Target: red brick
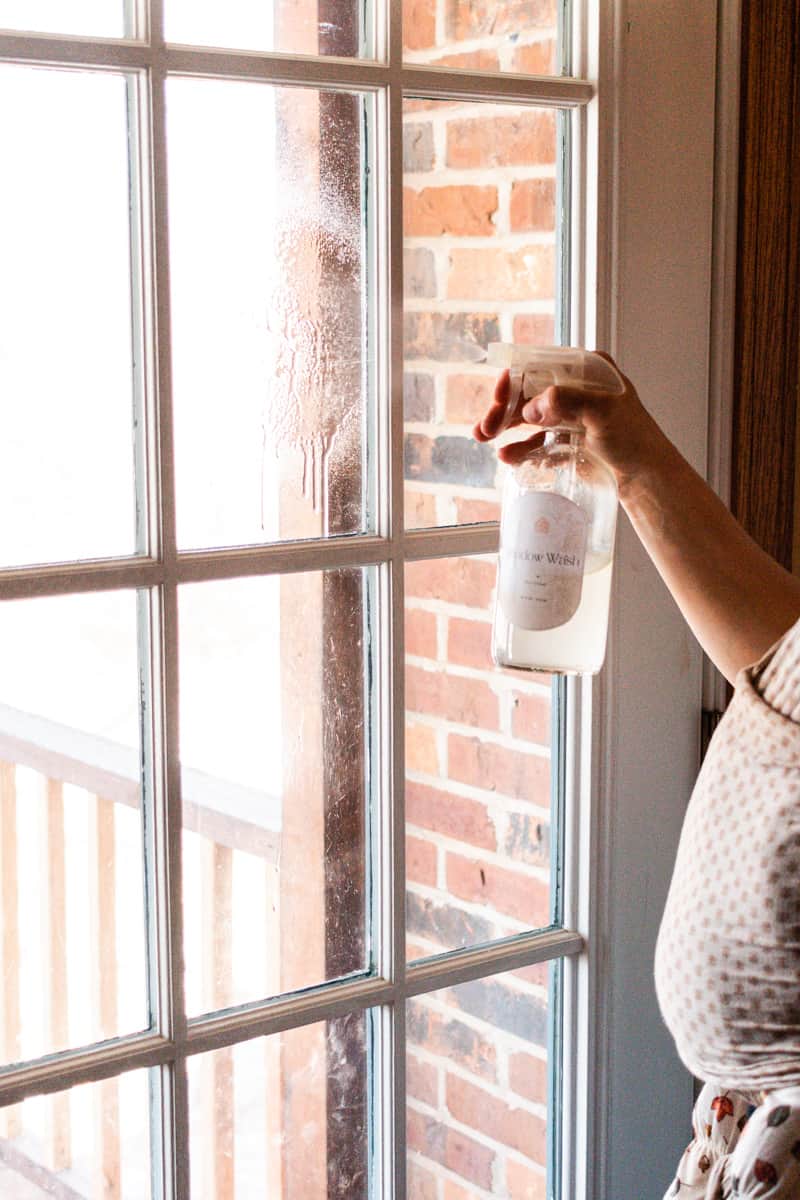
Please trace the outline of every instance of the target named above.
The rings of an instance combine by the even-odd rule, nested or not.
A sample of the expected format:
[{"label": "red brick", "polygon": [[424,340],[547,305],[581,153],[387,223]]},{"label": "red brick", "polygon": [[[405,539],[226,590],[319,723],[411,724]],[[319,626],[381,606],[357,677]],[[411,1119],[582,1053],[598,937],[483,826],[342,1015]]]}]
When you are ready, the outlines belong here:
[{"label": "red brick", "polygon": [[431,187],[417,191],[410,188],[403,189],[403,206],[404,230],[405,236],[436,237],[443,235],[461,236],[492,235],[496,230],[491,218],[497,209],[497,188],[489,186],[448,186],[435,188]]},{"label": "red brick", "polygon": [[515,52],[512,61],[512,70],[537,75],[551,75],[557,73],[558,68],[557,57],[557,43],[555,39],[549,39],[518,47]]},{"label": "red brick", "polygon": [[510,1055],[509,1060],[509,1082],[513,1091],[531,1101],[545,1105],[547,1103],[549,1070],[547,1061],[532,1055],[521,1052]]},{"label": "red brick", "polygon": [[433,844],[420,838],[408,835],[406,839],[406,874],[409,881],[429,886],[436,886],[437,874],[437,850]]},{"label": "red brick", "polygon": [[509,814],[502,853],[511,860],[535,866],[549,868],[551,861],[550,827],[547,823],[529,813],[513,812]]},{"label": "red brick", "polygon": [[486,669],[491,668],[491,626],[489,622],[456,617],[450,617],[448,621],[447,656],[449,661],[455,664]]},{"label": "red brick", "polygon": [[433,169],[436,156],[433,134],[433,128],[431,122],[413,122],[403,125],[403,170],[410,173],[428,171]]},{"label": "red brick", "polygon": [[506,1166],[506,1182],[509,1196],[513,1196],[515,1200],[546,1200],[547,1195],[546,1184],[546,1175],[543,1162],[541,1171],[537,1171],[532,1167],[519,1163],[512,1159],[508,1159]]},{"label": "red brick", "polygon": [[432,111],[440,112],[447,109],[455,109],[461,107],[460,101],[447,101],[436,99],[403,99],[403,116],[411,115],[417,112]]},{"label": "red brick", "polygon": [[409,823],[482,848],[495,850],[497,845],[495,828],[486,808],[482,803],[422,784],[406,781],[406,815]]},{"label": "red brick", "polygon": [[407,1135],[409,1148],[439,1163],[463,1178],[487,1190],[491,1189],[495,1156],[492,1151],[460,1133],[422,1114],[409,1109],[407,1123]]},{"label": "red brick", "polygon": [[515,182],[512,186],[510,205],[510,222],[512,231],[525,231],[530,230],[549,231],[554,229],[555,219],[555,179],[531,179]]},{"label": "red brick", "polygon": [[517,969],[512,972],[513,977],[529,984],[545,989],[549,989],[549,978],[550,970],[548,962],[544,962]]},{"label": "red brick", "polygon": [[403,401],[404,421],[409,422],[429,422],[434,419],[435,401],[435,388],[433,376],[427,373],[411,372],[404,372],[403,381]]},{"label": "red brick", "polygon": [[458,1076],[448,1074],[446,1087],[447,1107],[454,1119],[502,1145],[516,1150],[535,1161],[546,1162],[547,1136],[546,1121],[522,1108],[513,1107],[480,1087]]},{"label": "red brick", "polygon": [[435,614],[423,609],[406,607],[405,614],[405,650],[407,654],[434,659],[437,654],[437,624]]},{"label": "red brick", "polygon": [[523,315],[515,316],[513,326],[513,342],[520,344],[548,346],[553,344],[555,339],[554,319],[551,315],[541,314]]},{"label": "red brick", "polygon": [[499,502],[472,500],[455,497],[456,519],[459,524],[464,524],[490,522],[499,522],[500,510]]},{"label": "red brick", "polygon": [[410,528],[434,527],[437,523],[435,495],[419,492],[406,486],[404,495],[406,526]]},{"label": "red brick", "polygon": [[444,434],[434,437],[429,437],[419,432],[406,432],[404,439],[404,471],[406,480],[470,487],[494,488],[498,467],[496,453],[491,445],[479,443],[470,436]]},{"label": "red brick", "polygon": [[449,39],[460,40],[493,36],[509,33],[516,35],[520,29],[530,29],[534,27],[555,27],[557,19],[554,0],[492,0],[479,3],[454,3],[447,6],[447,34]]},{"label": "red brick", "polygon": [[458,734],[451,734],[448,739],[448,764],[450,777],[455,780],[543,806],[549,805],[550,777],[550,765],[548,760],[509,749],[503,746]]},{"label": "red brick", "polygon": [[432,1055],[439,1056],[451,1063],[456,1063],[471,1074],[492,1082],[496,1080],[496,1051],[494,1045],[473,1027],[454,1017],[445,1017],[422,999],[410,1001],[408,1008],[408,1030],[409,1044],[416,1044]]},{"label": "red brick", "polygon": [[415,723],[407,722],[405,736],[405,756],[407,768],[412,771],[435,776],[439,774],[439,763],[438,750],[435,730],[428,726]]},{"label": "red brick", "polygon": [[404,353],[406,359],[428,359],[440,362],[476,362],[476,351],[483,350],[491,342],[500,340],[500,324],[496,314],[478,313],[446,313],[437,312],[405,312],[404,317]]},{"label": "red brick", "polygon": [[436,10],[436,0],[403,0],[402,24],[404,49],[409,50],[423,49],[433,46],[435,42]]},{"label": "red brick", "polygon": [[408,563],[405,572],[405,584],[407,595],[422,599],[437,599],[447,603],[485,610],[489,608],[495,583],[496,571],[493,563],[478,559],[461,557],[457,558],[426,560]]},{"label": "red brick", "polygon": [[446,419],[448,423],[474,425],[486,411],[493,397],[495,382],[495,378],[478,375],[457,374],[448,377],[446,388]]},{"label": "red brick", "polygon": [[413,247],[404,250],[403,259],[403,273],[404,295],[408,298],[432,298],[437,295],[436,268],[434,256],[431,250],[424,247]]},{"label": "red brick", "polygon": [[408,666],[406,670],[406,706],[408,710],[427,714],[454,722],[472,725],[485,729],[494,730],[498,729],[499,707],[498,697],[485,682],[450,674],[442,669],[427,670],[422,668]]},{"label": "red brick", "polygon": [[539,880],[513,870],[509,870],[488,862],[468,859],[448,852],[447,859],[447,886],[450,894],[467,901],[484,905],[524,923],[531,928],[544,928],[550,923],[550,888]]},{"label": "red brick", "polygon": [[449,54],[435,60],[433,65],[450,67],[458,69],[495,71],[499,69],[498,55],[488,50],[479,50],[457,54]]},{"label": "red brick", "polygon": [[438,1177],[418,1164],[409,1160],[407,1167],[407,1192],[409,1197],[413,1197],[413,1200],[438,1200]]},{"label": "red brick", "polygon": [[513,699],[512,724],[513,737],[525,740],[547,747],[550,742],[550,716],[551,706],[549,697],[515,693]]},{"label": "red brick", "polygon": [[448,166],[459,169],[518,165],[525,166],[554,164],[556,150],[555,115],[552,110],[539,109],[512,116],[482,117],[450,121],[447,131],[446,161]]},{"label": "red brick", "polygon": [[476,296],[489,296],[494,300],[522,301],[553,298],[555,289],[555,261],[554,248],[550,245],[530,245],[517,250],[455,248],[450,251],[450,267],[447,283],[447,296],[452,299],[470,299]]},{"label": "red brick", "polygon": [[[451,1180],[445,1178],[444,1185],[444,1200],[474,1200],[474,1195],[468,1192]],[[414,1193],[408,1193],[411,1199]]]},{"label": "red brick", "polygon": [[406,1063],[406,1074],[408,1091],[410,1095],[434,1108],[438,1106],[438,1070],[433,1064],[426,1062],[409,1052]]}]

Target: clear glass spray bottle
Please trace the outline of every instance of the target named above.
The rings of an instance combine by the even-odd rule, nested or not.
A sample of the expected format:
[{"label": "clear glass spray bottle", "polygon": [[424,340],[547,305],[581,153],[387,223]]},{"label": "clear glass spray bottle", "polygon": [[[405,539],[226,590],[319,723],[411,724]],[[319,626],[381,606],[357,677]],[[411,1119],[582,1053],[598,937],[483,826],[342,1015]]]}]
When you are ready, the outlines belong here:
[{"label": "clear glass spray bottle", "polygon": [[[544,442],[507,474],[503,494],[498,571],[493,631],[493,657],[498,665],[560,674],[596,673],[602,666],[605,653],[618,500],[615,478],[605,463],[585,446],[585,431],[581,425],[565,423],[546,432]],[[625,387],[616,370],[602,357],[571,348],[490,347],[489,362],[511,368],[511,393],[506,420],[508,425],[520,405],[552,383],[620,393]]]}]

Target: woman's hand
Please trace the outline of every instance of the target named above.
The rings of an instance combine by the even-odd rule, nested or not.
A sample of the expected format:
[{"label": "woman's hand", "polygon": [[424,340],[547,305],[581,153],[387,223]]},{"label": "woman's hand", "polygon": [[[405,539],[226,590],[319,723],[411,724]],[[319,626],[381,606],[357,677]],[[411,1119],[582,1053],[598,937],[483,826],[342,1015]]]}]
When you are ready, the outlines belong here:
[{"label": "woman's hand", "polygon": [[510,372],[506,369],[499,378],[491,405],[473,430],[473,435],[480,443],[492,440],[501,430],[527,424],[539,430],[528,438],[501,447],[497,456],[505,463],[515,465],[544,440],[542,430],[556,426],[562,422],[581,422],[585,428],[587,446],[605,460],[614,472],[622,494],[643,467],[663,450],[666,439],[642,405],[634,386],[622,373],[609,355],[599,352],[616,369],[625,384],[625,392],[614,394],[553,385],[523,404],[507,424],[507,412],[511,390]]}]

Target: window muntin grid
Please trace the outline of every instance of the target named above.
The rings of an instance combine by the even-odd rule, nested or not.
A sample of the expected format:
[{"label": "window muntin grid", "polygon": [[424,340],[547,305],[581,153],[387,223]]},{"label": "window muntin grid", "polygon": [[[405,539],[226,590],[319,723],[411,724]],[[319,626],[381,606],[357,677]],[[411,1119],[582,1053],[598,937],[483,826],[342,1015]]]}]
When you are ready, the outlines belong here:
[{"label": "window muntin grid", "polygon": [[[150,590],[144,607],[150,636],[143,644],[142,657],[153,701],[145,721],[146,802],[150,896],[149,938],[153,1005],[158,1014],[158,1033],[141,1035],[21,1068],[2,1078],[0,1096],[5,1101],[142,1066],[161,1067],[153,1073],[154,1192],[188,1195],[186,1056],[381,1004],[381,1043],[386,1053],[374,1069],[378,1092],[384,1180],[404,1186],[402,1057],[405,1031],[397,1015],[407,997],[451,984],[578,953],[581,937],[562,930],[533,934],[405,967],[401,912],[403,895],[401,803],[390,806],[388,783],[393,776],[400,796],[402,731],[394,720],[387,685],[394,669],[395,699],[403,695],[398,673],[403,588],[398,564],[414,559],[494,551],[497,531],[491,527],[403,534],[397,517],[402,486],[401,441],[396,404],[388,427],[385,407],[378,420],[377,468],[382,487],[380,536],[357,536],[336,547],[320,543],[185,554],[176,553],[170,378],[164,83],[170,72],[373,89],[379,104],[378,162],[385,161],[388,144],[399,147],[401,91],[446,99],[463,95],[579,109],[592,97],[592,86],[579,80],[529,81],[472,77],[468,82],[400,65],[394,48],[387,67],[232,56],[212,50],[152,49],[2,35],[0,53],[11,58],[105,68],[134,67],[142,73],[142,132],[133,173],[144,199],[143,275],[152,285],[145,298],[144,325],[153,331],[152,352],[159,389],[150,393],[146,437],[148,471],[143,491],[150,503],[150,523],[160,553],[145,561],[73,564],[0,574],[2,599],[133,586]],[[178,950],[181,944],[177,678],[177,590],[179,583],[320,568],[380,564],[381,621],[376,629],[382,689],[375,725],[382,755],[377,777],[381,786],[374,852],[381,869],[379,976],[333,985],[186,1022]],[[379,330],[392,334],[380,369],[398,379],[402,356],[397,322],[391,323],[389,301],[397,313],[399,270],[388,277],[386,247],[399,262],[400,206],[384,191],[371,250],[384,266],[377,288]],[[149,23],[157,45],[161,19],[160,4],[153,3]]]}]

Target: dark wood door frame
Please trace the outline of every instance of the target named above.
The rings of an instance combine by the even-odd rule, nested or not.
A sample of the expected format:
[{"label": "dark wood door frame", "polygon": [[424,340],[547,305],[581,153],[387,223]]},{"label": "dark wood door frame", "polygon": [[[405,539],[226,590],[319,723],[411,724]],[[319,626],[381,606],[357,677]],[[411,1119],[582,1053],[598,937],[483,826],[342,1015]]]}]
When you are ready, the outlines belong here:
[{"label": "dark wood door frame", "polygon": [[754,538],[781,563],[791,570],[795,497],[795,471],[800,345],[800,0],[743,0],[739,198],[731,505],[734,513]]}]

